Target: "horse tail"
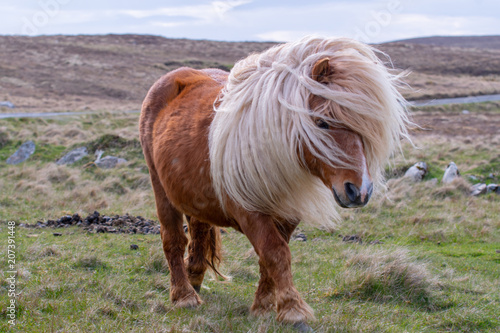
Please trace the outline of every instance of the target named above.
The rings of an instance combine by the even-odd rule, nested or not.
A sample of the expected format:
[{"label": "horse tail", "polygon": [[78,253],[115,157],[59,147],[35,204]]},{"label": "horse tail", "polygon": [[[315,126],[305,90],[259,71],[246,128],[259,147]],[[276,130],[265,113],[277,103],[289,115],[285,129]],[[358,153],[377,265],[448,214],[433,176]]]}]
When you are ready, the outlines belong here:
[{"label": "horse tail", "polygon": [[215,274],[219,276],[224,280],[228,280],[231,278],[219,272],[219,268],[222,261],[222,247],[221,232],[221,228],[215,226],[211,226],[208,237],[208,243],[209,245],[205,254],[205,258],[207,263],[209,267]]}]

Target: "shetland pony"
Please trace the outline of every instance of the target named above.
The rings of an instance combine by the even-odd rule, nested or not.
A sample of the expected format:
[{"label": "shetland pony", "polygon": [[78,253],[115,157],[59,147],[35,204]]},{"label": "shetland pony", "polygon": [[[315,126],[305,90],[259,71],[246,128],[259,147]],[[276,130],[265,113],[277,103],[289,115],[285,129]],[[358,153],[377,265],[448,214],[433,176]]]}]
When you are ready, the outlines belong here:
[{"label": "shetland pony", "polygon": [[[408,119],[404,99],[398,91],[399,77],[391,74],[371,47],[350,39],[307,37],[296,42],[279,45],[259,54],[254,54],[236,63],[229,74],[217,69],[198,70],[181,68],[164,75],[153,85],[143,103],[140,120],[140,138],[154,190],[164,252],[170,269],[171,279],[170,299],[178,307],[194,307],[202,303],[198,294],[206,271],[209,267],[216,272],[221,259],[220,227],[231,227],[246,235],[259,257],[260,279],[251,311],[255,316],[277,310],[277,321],[301,325],[313,317],[313,310],[302,298],[292,282],[291,255],[288,244],[291,234],[300,222],[328,229],[333,229],[338,218],[335,202],[343,208],[364,206],[372,194],[373,186],[382,184],[384,166],[393,150],[400,145],[400,139],[407,136]],[[190,242],[183,231],[183,214],[188,218]],[[185,248],[188,244],[188,257],[184,259]]]}]

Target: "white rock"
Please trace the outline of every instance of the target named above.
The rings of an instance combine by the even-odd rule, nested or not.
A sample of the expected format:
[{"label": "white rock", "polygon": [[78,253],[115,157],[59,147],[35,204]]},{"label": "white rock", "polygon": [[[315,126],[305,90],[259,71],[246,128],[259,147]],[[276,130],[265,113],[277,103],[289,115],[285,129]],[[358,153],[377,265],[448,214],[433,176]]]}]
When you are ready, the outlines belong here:
[{"label": "white rock", "polygon": [[81,147],[74,149],[66,154],[55,163],[59,165],[68,164],[72,164],[76,162],[82,158],[88,155],[87,148],[85,147]]},{"label": "white rock", "polygon": [[460,176],[460,174],[457,166],[454,162],[450,162],[450,163],[447,167],[443,176],[442,182],[445,183],[449,183],[453,181],[455,179]]},{"label": "white rock", "polygon": [[496,184],[490,184],[488,185],[487,185],[486,189],[486,193],[495,192],[495,193],[500,194],[500,185]]},{"label": "white rock", "polygon": [[428,167],[426,163],[424,162],[418,162],[407,170],[404,176],[414,181],[414,182],[418,182],[422,180],[427,173],[428,171]]},{"label": "white rock", "polygon": [[113,168],[120,164],[128,162],[125,159],[113,156],[107,156],[103,158],[100,158],[100,155],[99,157],[94,163],[99,167],[105,169]]},{"label": "white rock", "polygon": [[487,188],[486,184],[480,183],[476,184],[471,187],[471,195],[473,196],[477,196],[483,194],[484,194],[487,192]]},{"label": "white rock", "polygon": [[15,106],[12,102],[8,101],[0,101],[0,107],[15,108]]},{"label": "white rock", "polygon": [[15,153],[8,158],[6,162],[7,164],[11,164],[13,165],[21,163],[27,160],[35,151],[36,147],[34,142],[30,140],[31,141],[24,142]]}]

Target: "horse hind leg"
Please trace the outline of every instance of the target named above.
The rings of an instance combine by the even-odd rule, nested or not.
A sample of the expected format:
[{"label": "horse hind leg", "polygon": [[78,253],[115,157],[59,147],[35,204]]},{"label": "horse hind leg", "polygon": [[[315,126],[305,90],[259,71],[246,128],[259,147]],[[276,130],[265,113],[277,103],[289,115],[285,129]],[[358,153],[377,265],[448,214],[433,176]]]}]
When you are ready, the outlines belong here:
[{"label": "horse hind leg", "polygon": [[217,267],[220,262],[220,233],[219,228],[215,227],[191,217],[187,216],[188,224],[188,229],[191,240],[190,240],[188,248],[188,256],[186,259],[186,264],[189,281],[194,288],[199,294],[206,270],[210,267],[216,273],[218,273]]},{"label": "horse hind leg", "polygon": [[184,232],[183,227],[182,214],[176,209],[172,205],[168,199],[155,171],[150,169],[152,183],[156,200],[157,212],[160,223],[160,232],[163,245],[163,249],[169,266],[171,279],[170,294],[170,299],[175,306],[182,307],[195,307],[203,302],[201,300],[189,282],[188,275],[183,259],[188,240]]}]

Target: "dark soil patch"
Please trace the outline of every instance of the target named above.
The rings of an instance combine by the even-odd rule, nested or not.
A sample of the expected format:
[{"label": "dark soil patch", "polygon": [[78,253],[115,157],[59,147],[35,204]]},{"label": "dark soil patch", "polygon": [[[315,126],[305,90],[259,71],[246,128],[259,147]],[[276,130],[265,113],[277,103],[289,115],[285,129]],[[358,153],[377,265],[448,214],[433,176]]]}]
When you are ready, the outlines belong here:
[{"label": "dark soil patch", "polygon": [[21,227],[32,228],[64,228],[75,225],[83,228],[89,232],[94,233],[114,233],[137,234],[160,234],[160,227],[158,222],[139,216],[130,216],[129,214],[121,215],[113,215],[109,216],[100,214],[100,213],[96,211],[84,218],[82,218],[79,214],[67,215],[61,217],[56,220],[39,221],[35,224],[20,224]]}]

